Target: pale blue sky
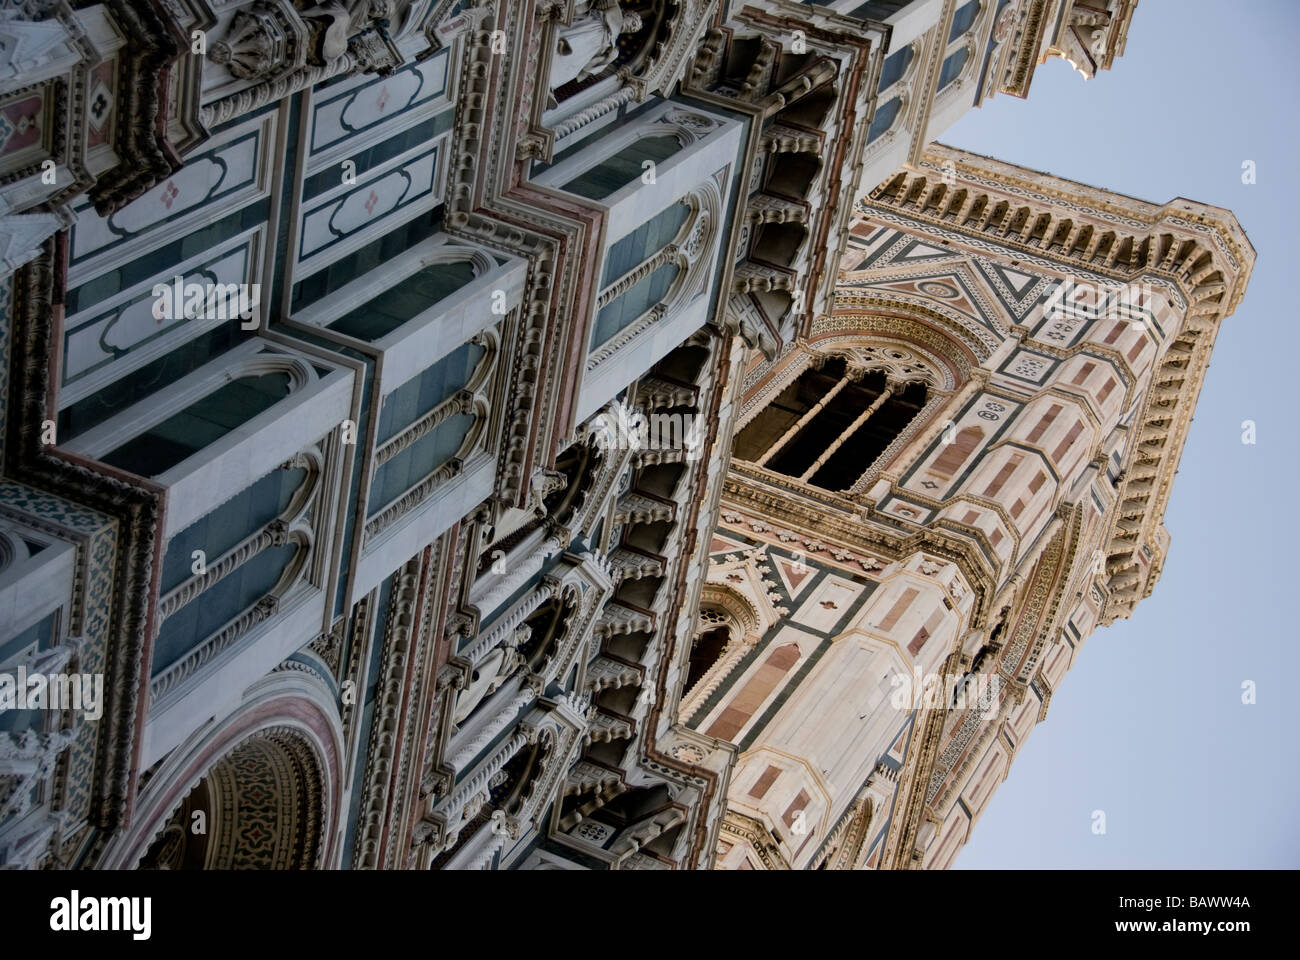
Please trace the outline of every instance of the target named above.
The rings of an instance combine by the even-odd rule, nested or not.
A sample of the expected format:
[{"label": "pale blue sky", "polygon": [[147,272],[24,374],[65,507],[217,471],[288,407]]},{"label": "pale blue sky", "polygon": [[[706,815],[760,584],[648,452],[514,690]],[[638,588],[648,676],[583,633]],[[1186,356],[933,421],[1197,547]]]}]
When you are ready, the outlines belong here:
[{"label": "pale blue sky", "polygon": [[[1300,216],[1298,111],[1300,96],[1292,44],[1300,29],[1300,4],[1290,0],[1139,0],[1124,55],[1112,70],[1086,82],[1063,61],[1051,60],[1036,72],[1028,101],[1002,95],[969,114],[942,138],[946,143],[1160,204],[1179,196],[1233,210],[1259,255],[1245,299],[1222,326],[1166,516],[1173,543],[1161,582],[1130,619],[1094,632],[955,863],[957,868],[1231,868],[1300,866],[1299,772],[1294,741],[1300,729],[1300,684],[1292,688],[1297,630],[1286,612],[1300,588],[1294,551],[1300,542],[1294,505],[1298,462],[1292,395],[1300,376],[1287,365],[1300,355],[1294,287],[1300,265],[1295,235]],[[1257,683],[1257,704],[1241,704],[1242,681]],[[1257,423],[1257,444],[1242,444],[1242,421]],[[1241,183],[1244,160],[1256,162],[1256,184]],[[1094,836],[1091,815],[1104,809],[1107,833]]]}]

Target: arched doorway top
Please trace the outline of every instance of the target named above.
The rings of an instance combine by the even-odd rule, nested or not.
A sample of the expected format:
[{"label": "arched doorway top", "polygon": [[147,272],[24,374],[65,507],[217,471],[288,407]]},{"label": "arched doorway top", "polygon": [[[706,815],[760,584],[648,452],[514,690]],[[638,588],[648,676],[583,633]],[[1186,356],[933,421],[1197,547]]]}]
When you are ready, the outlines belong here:
[{"label": "arched doorway top", "polygon": [[[139,866],[280,869],[338,867],[337,821],[342,809],[343,732],[333,697],[318,677],[298,671],[274,672],[250,687],[239,707],[224,719],[196,732],[163,760],[138,797],[131,826],[110,841],[99,864],[106,869],[127,869]],[[207,833],[204,843],[188,848],[174,835],[180,814],[189,820],[201,802]]]}]

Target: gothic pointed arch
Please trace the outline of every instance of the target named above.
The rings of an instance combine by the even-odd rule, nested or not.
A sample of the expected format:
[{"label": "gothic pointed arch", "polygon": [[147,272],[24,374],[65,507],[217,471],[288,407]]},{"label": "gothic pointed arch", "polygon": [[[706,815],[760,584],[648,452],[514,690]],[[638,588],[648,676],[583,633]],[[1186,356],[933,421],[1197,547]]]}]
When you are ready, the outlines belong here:
[{"label": "gothic pointed arch", "polygon": [[703,586],[701,594],[701,607],[719,611],[724,619],[734,627],[738,638],[749,636],[758,636],[770,625],[771,615],[765,616],[752,601],[739,591],[726,584],[709,582]]},{"label": "gothic pointed arch", "polygon": [[699,614],[690,636],[690,646],[683,661],[681,714],[687,720],[700,708],[711,693],[721,685],[778,616],[774,611],[762,611],[742,592],[725,583],[707,582],[702,589]]},{"label": "gothic pointed arch", "polygon": [[845,323],[823,326],[818,335],[798,348],[805,358],[780,358],[751,373],[754,390],[746,398],[734,454],[739,470],[766,477],[780,476],[797,483],[848,496],[859,492],[924,425],[968,376],[969,361],[956,346],[914,324],[883,318],[865,318],[861,325]]}]

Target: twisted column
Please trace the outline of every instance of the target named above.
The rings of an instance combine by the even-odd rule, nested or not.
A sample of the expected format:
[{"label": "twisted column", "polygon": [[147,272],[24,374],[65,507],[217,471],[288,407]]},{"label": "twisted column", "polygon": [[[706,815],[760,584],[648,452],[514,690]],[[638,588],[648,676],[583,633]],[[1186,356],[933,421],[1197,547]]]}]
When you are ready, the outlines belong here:
[{"label": "twisted column", "polygon": [[759,466],[764,466],[775,456],[818,414],[848,385],[852,378],[846,374],[823,396],[821,400],[808,411],[792,426],[755,462]]},{"label": "twisted column", "polygon": [[798,479],[806,483],[842,446],[894,393],[895,385],[890,383],[881,395],[861,414],[854,421]]},{"label": "twisted column", "polygon": [[487,788],[491,780],[528,741],[528,735],[522,731],[517,731],[513,736],[499,747],[497,751],[490,756],[471,777],[460,785],[447,800],[443,811],[450,829],[458,829],[458,817],[470,800],[477,794]]},{"label": "twisted column", "polygon": [[507,726],[516,718],[521,710],[536,698],[536,691],[530,686],[526,686],[507,703],[477,735],[451,758],[450,764],[458,774]]}]

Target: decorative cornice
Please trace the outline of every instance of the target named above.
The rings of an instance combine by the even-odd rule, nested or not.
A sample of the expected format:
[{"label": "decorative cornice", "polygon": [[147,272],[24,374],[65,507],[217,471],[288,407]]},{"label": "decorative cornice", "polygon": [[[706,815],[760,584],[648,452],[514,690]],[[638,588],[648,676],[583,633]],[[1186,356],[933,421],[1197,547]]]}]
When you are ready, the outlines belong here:
[{"label": "decorative cornice", "polygon": [[4,452],[4,473],[13,479],[99,511],[117,520],[116,561],[112,567],[109,609],[95,611],[96,617],[106,617],[107,648],[100,652],[105,674],[105,707],[96,742],[90,822],[111,831],[128,815],[135,791],[133,771],[138,763],[139,739],[154,627],[152,600],[165,496],[163,489],[151,482],[66,454],[42,443],[50,390],[51,342],[55,315],[61,316],[66,234],[47,241],[41,255],[14,274],[11,341],[24,347],[11,358]]}]

